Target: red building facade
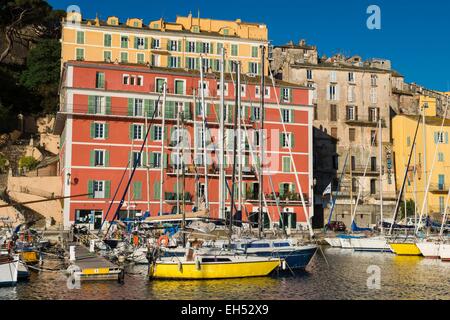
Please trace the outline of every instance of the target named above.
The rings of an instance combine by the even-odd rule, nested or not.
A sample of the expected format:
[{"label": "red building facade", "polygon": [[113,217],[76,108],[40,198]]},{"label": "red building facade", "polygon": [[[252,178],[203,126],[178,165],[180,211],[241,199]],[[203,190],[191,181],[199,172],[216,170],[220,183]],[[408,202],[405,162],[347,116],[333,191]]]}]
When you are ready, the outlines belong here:
[{"label": "red building facade", "polygon": [[[201,84],[199,73],[182,70],[151,68],[145,66],[69,61],[64,67],[61,85],[61,106],[55,129],[61,133],[61,174],[65,196],[88,195],[66,199],[64,203],[64,221],[66,228],[75,223],[85,223],[96,230],[107,213],[111,200],[116,195],[107,220],[113,217],[131,171],[130,164],[137,160],[146,132],[150,130],[139,164],[125,199],[120,218],[133,218],[147,212],[152,216],[175,213],[177,196],[180,200],[183,189],[187,211],[204,206],[205,191],[207,187],[210,217],[225,218],[219,211],[219,119],[220,105],[219,74],[206,72],[204,79],[207,130],[206,138],[208,183],[205,187],[205,169],[203,158],[203,122],[199,91]],[[266,228],[280,224],[280,211],[286,212],[284,221],[290,229],[306,225],[306,217],[313,218],[312,195],[312,128],[313,118],[312,95],[309,88],[278,82],[273,86],[271,80],[266,79],[265,110],[264,193],[268,211],[265,217]],[[242,111],[242,183],[236,201],[241,200],[243,221],[253,220],[258,209],[258,176],[255,164],[259,161],[260,89],[260,79],[242,75],[241,87]],[[235,86],[233,77],[227,73],[225,80],[225,131],[224,146],[226,150],[225,165],[226,180],[231,189],[234,129]],[[176,157],[180,153],[186,166],[183,187],[177,178]],[[229,211],[231,198],[228,191],[225,206]],[[162,91],[164,82],[167,88],[164,102]],[[159,212],[161,198],[163,202],[163,213]],[[183,144],[177,146],[177,140],[180,136]],[[160,154],[164,142],[164,155]],[[161,182],[161,165],[164,177]],[[275,206],[278,198],[281,205]],[[123,175],[125,180],[119,185]]]}]

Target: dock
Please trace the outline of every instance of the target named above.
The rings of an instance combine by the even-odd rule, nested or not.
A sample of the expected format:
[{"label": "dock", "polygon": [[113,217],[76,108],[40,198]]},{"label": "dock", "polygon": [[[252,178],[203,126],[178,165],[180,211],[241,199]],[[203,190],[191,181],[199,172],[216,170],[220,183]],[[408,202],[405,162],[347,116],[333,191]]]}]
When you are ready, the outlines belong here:
[{"label": "dock", "polygon": [[74,247],[74,258],[70,262],[71,266],[68,268],[72,271],[70,273],[82,280],[86,281],[101,280],[118,280],[119,282],[123,282],[124,274],[124,268],[109,261],[105,258],[95,253],[90,252],[88,248],[81,244],[77,243],[73,243],[68,246],[70,247]]}]

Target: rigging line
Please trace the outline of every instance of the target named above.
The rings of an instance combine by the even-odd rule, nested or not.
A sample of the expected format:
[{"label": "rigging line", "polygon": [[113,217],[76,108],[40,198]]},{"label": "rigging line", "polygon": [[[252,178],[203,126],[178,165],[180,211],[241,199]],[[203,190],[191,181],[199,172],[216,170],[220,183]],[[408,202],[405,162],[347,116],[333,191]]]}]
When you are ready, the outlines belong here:
[{"label": "rigging line", "polygon": [[[290,143],[288,144],[288,148],[290,155],[291,159],[291,163],[294,168],[296,181],[299,190],[302,203],[302,206],[308,227],[309,231],[311,237],[314,237],[314,233],[310,220],[310,216],[306,207],[306,205],[299,177],[298,177],[296,165],[292,154],[292,148]],[[272,72],[270,68],[269,67],[270,77],[272,81],[272,86],[274,89],[275,95],[280,116],[282,122],[283,130],[284,134],[287,134],[286,126],[285,122],[283,118],[279,99],[275,84],[275,80]],[[311,158],[314,155],[310,155]],[[263,94],[265,93],[260,93]]]}]

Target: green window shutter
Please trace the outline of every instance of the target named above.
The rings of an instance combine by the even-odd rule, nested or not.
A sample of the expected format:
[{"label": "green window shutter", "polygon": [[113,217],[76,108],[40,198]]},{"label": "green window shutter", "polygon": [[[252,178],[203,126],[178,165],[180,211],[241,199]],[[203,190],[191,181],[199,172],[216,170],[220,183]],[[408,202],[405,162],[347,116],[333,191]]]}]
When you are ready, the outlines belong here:
[{"label": "green window shutter", "polygon": [[153,115],[153,113],[150,113],[150,101],[149,99],[145,99],[144,102],[144,114],[148,117],[152,117]]},{"label": "green window shutter", "polygon": [[105,167],[109,167],[110,156],[110,152],[109,151],[105,151]]},{"label": "green window shutter", "polygon": [[95,100],[95,96],[88,96],[88,114],[94,114],[94,108]]},{"label": "green window shutter", "polygon": [[142,182],[138,181],[135,181],[133,184],[133,200],[141,200],[142,198]]},{"label": "green window shutter", "polygon": [[195,58],[195,68],[196,70],[200,70],[200,62],[199,58]]},{"label": "green window shutter", "polygon": [[190,120],[192,119],[192,115],[190,111],[190,102],[184,102],[184,117],[186,120]]},{"label": "green window shutter", "polygon": [[252,57],[258,57],[258,47],[253,46],[252,49]]},{"label": "green window shutter", "polygon": [[283,172],[290,172],[291,170],[291,161],[290,157],[284,157],[283,160]]},{"label": "green window shutter", "polygon": [[132,124],[130,124],[129,129],[129,136],[130,140],[133,140],[134,136],[134,125]]},{"label": "green window shutter", "polygon": [[179,94],[183,94],[184,90],[184,82],[182,81],[176,81],[176,87],[175,85],[176,89],[175,87],[176,92],[174,93]]},{"label": "green window shutter", "polygon": [[290,138],[291,140],[291,148],[294,148],[295,146],[295,135],[293,134],[292,133]]},{"label": "green window shutter", "polygon": [[213,104],[209,103],[207,103],[206,106],[207,106],[206,110],[207,112],[207,116],[212,116],[213,114]]},{"label": "green window shutter", "polygon": [[111,47],[112,41],[111,35],[109,34],[105,34],[104,37],[104,43],[105,47]]},{"label": "green window shutter", "polygon": [[201,116],[201,102],[196,102],[196,114],[197,116]]},{"label": "green window shutter", "polygon": [[234,44],[232,46],[232,51],[231,49],[232,53],[232,56],[237,56],[238,54],[238,46]]},{"label": "green window shutter", "polygon": [[198,42],[200,41],[196,42],[196,53],[202,53],[202,42]]},{"label": "green window shutter", "polygon": [[134,48],[137,49],[138,49],[138,37],[135,36],[134,39]]},{"label": "green window shutter", "polygon": [[223,47],[223,44],[221,43],[217,43],[217,54],[221,54],[221,51]]},{"label": "green window shutter", "polygon": [[163,161],[164,169],[167,169],[168,165],[168,155],[166,154],[164,154]]},{"label": "green window shutter", "polygon": [[155,181],[153,185],[154,191],[154,198],[155,200],[159,200],[160,198],[160,184],[162,184],[158,181]]},{"label": "green window shutter", "polygon": [[181,52],[182,50],[182,41],[180,40],[179,39],[177,48],[178,50],[176,51]]},{"label": "green window shutter", "polygon": [[149,43],[147,36],[144,40],[144,49],[147,50],[148,48],[148,41]]},{"label": "green window shutter", "polygon": [[84,32],[80,31],[77,31],[77,44],[84,44]]},{"label": "green window shutter", "polygon": [[106,110],[105,110],[107,115],[110,115],[111,113],[111,97],[107,97],[105,98],[106,102]]},{"label": "green window shutter", "polygon": [[132,98],[128,98],[128,116],[133,116],[133,105],[134,99]]},{"label": "green window shutter", "polygon": [[95,164],[95,150],[91,150],[90,153],[90,165],[92,168]]},{"label": "green window shutter", "polygon": [[289,102],[292,102],[293,100],[293,98],[292,93],[293,95],[292,89],[289,89]]},{"label": "green window shutter", "polygon": [[261,63],[258,63],[258,69],[257,74],[260,75],[262,74],[262,69],[261,71],[262,68]]},{"label": "green window shutter", "polygon": [[210,53],[214,53],[214,45],[211,41],[210,46]]},{"label": "green window shutter", "polygon": [[90,129],[90,138],[93,138],[91,139],[95,138],[95,122],[91,122]]},{"label": "green window shutter", "polygon": [[175,102],[173,101],[167,101],[166,104],[165,113],[165,117],[169,119],[174,119],[175,117]]},{"label": "green window shutter", "polygon": [[250,73],[252,69],[251,70],[252,62],[248,62],[248,73]]},{"label": "green window shutter", "polygon": [[109,199],[110,197],[111,191],[110,193],[111,185],[111,181],[105,181],[105,199]]},{"label": "green window shutter", "polygon": [[295,111],[294,110],[290,110],[290,121],[291,123],[295,123],[295,117],[294,119],[295,113]]},{"label": "green window shutter", "polygon": [[109,135],[109,124],[107,123],[105,123],[104,130],[104,138],[107,139],[108,139]]},{"label": "green window shutter", "polygon": [[156,128],[153,126],[152,125],[150,132],[152,142],[153,141],[155,140],[155,134]]},{"label": "green window shutter", "polygon": [[284,144],[284,134],[282,133],[279,134],[280,147],[282,147]]},{"label": "green window shutter", "polygon": [[89,180],[88,183],[88,198],[92,198],[90,199],[94,198],[93,191],[93,184],[94,184],[92,180]]}]

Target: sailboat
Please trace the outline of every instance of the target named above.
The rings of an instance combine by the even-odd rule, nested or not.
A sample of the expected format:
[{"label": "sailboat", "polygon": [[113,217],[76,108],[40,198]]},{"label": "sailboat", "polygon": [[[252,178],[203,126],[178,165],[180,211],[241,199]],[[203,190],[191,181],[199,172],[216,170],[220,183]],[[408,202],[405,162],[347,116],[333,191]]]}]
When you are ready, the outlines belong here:
[{"label": "sailboat", "polygon": [[19,257],[16,255],[12,255],[7,252],[2,251],[0,254],[0,286],[16,286],[18,278],[19,262]]}]

